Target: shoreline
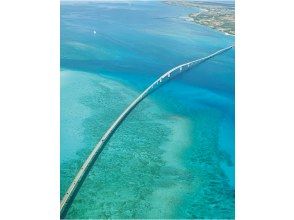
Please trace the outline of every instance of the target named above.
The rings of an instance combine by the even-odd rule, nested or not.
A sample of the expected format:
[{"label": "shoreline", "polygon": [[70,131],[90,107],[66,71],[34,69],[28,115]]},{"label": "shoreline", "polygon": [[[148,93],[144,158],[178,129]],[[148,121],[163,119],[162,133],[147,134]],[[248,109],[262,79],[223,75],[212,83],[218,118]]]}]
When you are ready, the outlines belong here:
[{"label": "shoreline", "polygon": [[191,13],[185,16],[187,18],[184,20],[191,22],[216,30],[229,36],[235,36],[235,17],[234,19],[235,9],[231,6],[233,5],[216,2],[214,4],[210,4],[213,2],[197,1],[191,2],[184,0],[168,0],[164,1],[161,1],[165,4],[170,5],[174,5],[191,8],[195,8],[199,10],[199,12]]},{"label": "shoreline", "polygon": [[185,21],[190,22],[206,27],[216,31],[223,34],[227,36],[230,36],[235,37],[235,34],[231,34],[229,33],[218,29],[210,26],[208,25],[202,24],[198,22],[196,22],[193,18],[188,15],[187,17],[182,17]]},{"label": "shoreline", "polygon": [[234,36],[235,38],[235,34],[230,33],[221,29],[217,27],[204,24],[202,24],[202,23],[195,20],[195,19],[197,16],[206,12],[209,12],[209,10],[201,8],[202,7],[195,7],[199,9],[199,13],[198,13],[193,16],[192,15],[194,14],[190,14],[187,16],[191,19],[188,20],[190,21],[197,24],[208,27],[209,28],[225,34],[226,35],[230,36]]}]

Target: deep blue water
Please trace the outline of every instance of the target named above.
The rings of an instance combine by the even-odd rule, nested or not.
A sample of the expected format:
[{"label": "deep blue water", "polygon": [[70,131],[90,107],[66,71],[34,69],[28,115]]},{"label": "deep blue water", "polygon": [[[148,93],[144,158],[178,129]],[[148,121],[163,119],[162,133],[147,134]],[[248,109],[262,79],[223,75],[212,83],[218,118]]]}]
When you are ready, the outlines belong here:
[{"label": "deep blue water", "polygon": [[[89,174],[66,217],[71,218],[234,218],[234,120],[235,116],[234,105],[234,48],[191,69],[160,88],[139,104],[113,136]],[[234,43],[234,37],[225,35],[215,30],[186,21],[184,17],[198,9],[178,6],[173,6],[158,2],[104,3],[68,3],[61,3],[61,198],[81,164],[95,144],[111,123],[137,95],[160,75],[175,66],[210,54]]]}]

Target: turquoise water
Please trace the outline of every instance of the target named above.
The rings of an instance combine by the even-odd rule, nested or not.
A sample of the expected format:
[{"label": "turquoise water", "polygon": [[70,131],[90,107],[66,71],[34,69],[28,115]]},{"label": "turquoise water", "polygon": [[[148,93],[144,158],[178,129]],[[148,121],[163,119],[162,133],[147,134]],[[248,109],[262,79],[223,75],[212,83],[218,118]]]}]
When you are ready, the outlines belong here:
[{"label": "turquoise water", "polygon": [[[116,131],[97,160],[82,186],[66,216],[70,219],[85,218],[234,218],[234,49],[197,66],[158,89],[137,106]],[[194,59],[200,58],[234,43],[234,37],[224,35],[214,30],[186,21],[184,16],[198,9],[167,5],[159,2],[105,3],[68,3],[61,3],[61,181],[60,196],[62,197],[79,168],[102,135],[121,112],[133,100],[152,82],[160,75],[175,66]]]}]

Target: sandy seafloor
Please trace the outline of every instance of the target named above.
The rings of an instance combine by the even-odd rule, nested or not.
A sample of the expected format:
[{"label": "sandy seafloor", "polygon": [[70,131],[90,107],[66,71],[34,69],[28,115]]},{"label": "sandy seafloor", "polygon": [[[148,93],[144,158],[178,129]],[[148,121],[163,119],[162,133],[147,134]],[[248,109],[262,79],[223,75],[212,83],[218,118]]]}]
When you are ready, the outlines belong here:
[{"label": "sandy seafloor", "polygon": [[[119,127],[105,147],[82,186],[66,216],[70,219],[145,218],[234,218],[234,64],[234,49],[225,53],[195,67],[157,90],[141,102]],[[234,43],[234,37],[225,35],[214,30],[181,19],[195,9],[168,5],[158,2],[106,3],[77,3],[67,2],[61,4],[61,185],[60,196],[62,197],[79,168],[102,135],[116,118],[133,99],[160,75],[174,66],[209,54]]]}]

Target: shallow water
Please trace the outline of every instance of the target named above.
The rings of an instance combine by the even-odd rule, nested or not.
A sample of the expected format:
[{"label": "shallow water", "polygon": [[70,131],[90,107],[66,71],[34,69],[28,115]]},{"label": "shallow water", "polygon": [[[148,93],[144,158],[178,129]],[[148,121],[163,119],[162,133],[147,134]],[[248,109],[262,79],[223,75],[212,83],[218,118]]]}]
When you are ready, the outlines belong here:
[{"label": "shallow water", "polygon": [[[105,147],[82,186],[65,218],[234,218],[234,49],[223,54],[203,63],[161,87],[141,102],[119,127]],[[234,38],[186,21],[180,18],[197,9],[166,5],[158,2],[136,2],[131,4],[121,3],[62,3],[61,10],[61,188],[61,198],[83,161],[108,127],[133,99],[158,76],[174,66],[212,53],[233,43]],[[93,34],[94,29],[98,34]]]}]

